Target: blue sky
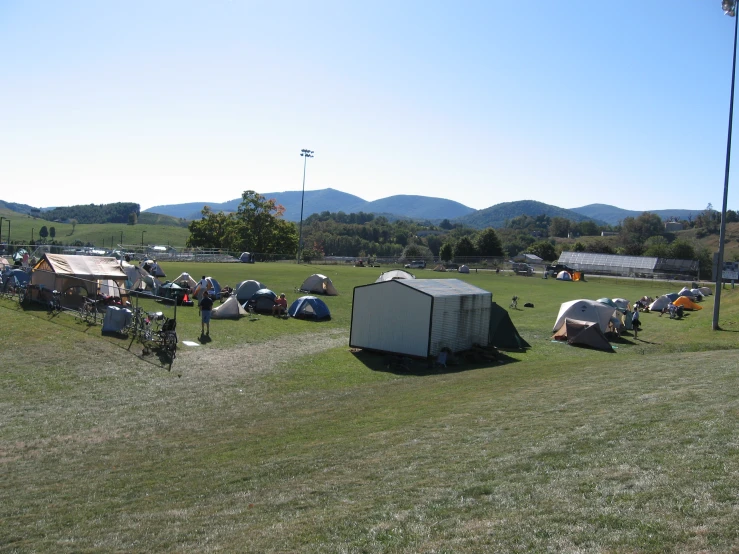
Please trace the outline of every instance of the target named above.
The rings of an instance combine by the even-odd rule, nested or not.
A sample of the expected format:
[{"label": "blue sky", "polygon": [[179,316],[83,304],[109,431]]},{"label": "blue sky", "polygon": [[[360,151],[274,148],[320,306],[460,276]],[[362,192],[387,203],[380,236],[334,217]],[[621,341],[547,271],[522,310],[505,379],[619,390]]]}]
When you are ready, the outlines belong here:
[{"label": "blue sky", "polygon": [[[120,2],[3,0],[0,11],[0,199],[40,206],[134,201],[146,208],[158,204],[227,201],[248,188],[261,192],[300,190],[303,173],[301,147],[316,151],[307,168],[306,191],[330,187],[371,200],[397,194],[415,194],[449,198],[479,210],[501,202],[531,199],[568,208],[599,202],[636,210],[720,207],[722,202],[733,41],[733,20],[722,13],[720,0],[626,0],[601,4],[577,0],[555,2],[473,1],[282,2],[248,1],[142,1]],[[739,170],[731,179],[728,208],[739,209]]]}]

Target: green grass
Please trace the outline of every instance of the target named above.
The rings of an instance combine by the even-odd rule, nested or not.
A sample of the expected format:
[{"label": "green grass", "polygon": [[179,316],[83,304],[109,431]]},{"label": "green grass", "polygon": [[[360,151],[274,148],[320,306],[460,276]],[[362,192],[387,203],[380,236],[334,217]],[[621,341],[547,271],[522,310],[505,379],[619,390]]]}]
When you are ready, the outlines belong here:
[{"label": "green grass", "polygon": [[[164,264],[169,276],[211,274],[228,286],[252,277],[295,299],[294,287],[313,271],[329,274],[342,295],[327,299],[334,318],[322,324],[263,317],[258,321],[214,321],[211,342],[182,351],[172,368],[127,350],[127,344],[64,317],[24,310],[0,298],[0,328],[5,362],[0,373],[1,551],[472,552],[726,552],[739,547],[737,420],[739,413],[734,329],[739,307],[735,290],[723,291],[721,332],[710,331],[712,301],[680,322],[645,313],[640,341],[625,340],[613,355],[551,343],[550,332],[560,303],[573,298],[636,297],[678,290],[682,285],[602,279],[576,284],[482,272],[461,277],[494,293],[494,298],[506,308],[513,294],[536,306],[510,313],[532,350],[511,354],[506,363],[431,370],[418,361],[405,373],[387,365],[385,357],[348,350],[352,287],[374,281],[380,270],[339,266],[309,267],[290,264]],[[198,340],[197,310],[184,308],[177,312],[181,338]],[[417,271],[422,277],[455,277],[459,275]]]}]

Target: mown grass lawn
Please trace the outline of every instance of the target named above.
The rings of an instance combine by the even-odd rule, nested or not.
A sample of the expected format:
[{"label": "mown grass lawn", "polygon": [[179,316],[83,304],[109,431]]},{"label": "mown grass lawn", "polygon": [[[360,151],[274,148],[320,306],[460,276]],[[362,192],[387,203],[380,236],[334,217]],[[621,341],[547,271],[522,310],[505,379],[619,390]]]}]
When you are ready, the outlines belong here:
[{"label": "mown grass lawn", "polygon": [[[292,264],[164,264],[168,275],[208,273],[227,286],[252,277],[295,299],[294,287],[313,271],[329,275],[342,295],[327,300],[334,318],[322,324],[272,318],[213,322],[212,341],[197,347],[182,347],[172,369],[126,348],[128,344],[62,316],[18,309],[11,301],[0,299],[3,368],[0,372],[1,551],[468,552],[725,552],[739,549],[739,516],[735,500],[739,483],[736,324],[739,307],[735,290],[724,290],[720,333],[711,331],[712,300],[680,322],[648,313],[637,342],[627,336],[613,355],[551,343],[550,333],[560,302],[576,298],[637,297],[679,290],[681,284],[591,278],[587,283],[567,283],[484,272],[461,277],[489,291],[506,308],[513,294],[535,306],[510,312],[516,326],[533,347],[527,353],[510,353],[505,363],[430,370],[420,361],[406,373],[387,367],[383,356],[349,352],[348,337],[352,287],[374,281],[379,269],[336,266],[298,267]],[[177,313],[181,339],[198,341],[197,309],[182,308]],[[460,277],[418,270],[419,277]]]}]

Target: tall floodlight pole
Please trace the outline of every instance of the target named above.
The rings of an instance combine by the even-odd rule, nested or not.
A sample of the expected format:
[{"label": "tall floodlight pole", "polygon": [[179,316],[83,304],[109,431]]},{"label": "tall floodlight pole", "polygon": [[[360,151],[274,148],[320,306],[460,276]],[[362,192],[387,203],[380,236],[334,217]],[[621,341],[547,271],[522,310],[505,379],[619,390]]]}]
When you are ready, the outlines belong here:
[{"label": "tall floodlight pole", "polygon": [[0,245],[2,242],[2,229],[4,217],[0,216]]},{"label": "tall floodlight pole", "polygon": [[142,230],[142,234],[141,243],[142,250],[143,252],[144,240],[144,235],[146,231],[147,230]]},{"label": "tall floodlight pole", "polygon": [[11,235],[10,236],[11,228],[11,220],[9,219],[7,219],[8,226],[8,230],[7,241],[8,245],[10,245]]},{"label": "tall floodlight pole", "polygon": [[302,250],[303,246],[302,237],[303,212],[304,202],[305,183],[306,171],[307,159],[314,157],[314,152],[307,149],[302,149],[300,154],[304,159],[304,171],[302,188],[301,203],[300,221],[299,232],[299,241],[297,254],[296,263],[300,263],[300,261],[302,254]]},{"label": "tall floodlight pole", "polygon": [[737,0],[722,0],[722,8],[726,15],[734,18],[735,27],[734,32],[733,53],[728,131],[725,166],[725,172],[719,243],[719,249],[716,270],[716,285],[712,326],[712,330],[720,330],[719,320],[721,293],[723,282],[723,269],[728,191],[733,117],[737,43],[737,32],[739,28],[739,20],[736,16]]}]

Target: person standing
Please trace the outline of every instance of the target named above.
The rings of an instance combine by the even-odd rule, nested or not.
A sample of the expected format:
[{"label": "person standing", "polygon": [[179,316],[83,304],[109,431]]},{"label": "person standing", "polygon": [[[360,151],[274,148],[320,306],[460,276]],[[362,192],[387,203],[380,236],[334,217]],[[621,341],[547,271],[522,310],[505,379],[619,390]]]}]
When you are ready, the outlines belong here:
[{"label": "person standing", "polygon": [[637,307],[633,312],[632,317],[632,326],[634,334],[634,337],[636,340],[638,333],[641,324],[640,321],[639,311]]},{"label": "person standing", "polygon": [[205,275],[203,275],[201,279],[197,284],[195,288],[195,292],[199,303],[200,303],[207,292],[208,287],[208,283]]},{"label": "person standing", "polygon": [[213,305],[213,301],[209,293],[205,293],[199,303],[199,308],[201,316],[201,336],[209,336],[209,327]]}]

